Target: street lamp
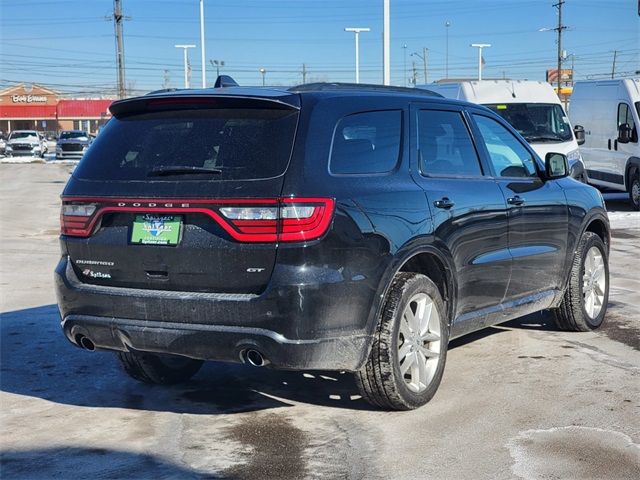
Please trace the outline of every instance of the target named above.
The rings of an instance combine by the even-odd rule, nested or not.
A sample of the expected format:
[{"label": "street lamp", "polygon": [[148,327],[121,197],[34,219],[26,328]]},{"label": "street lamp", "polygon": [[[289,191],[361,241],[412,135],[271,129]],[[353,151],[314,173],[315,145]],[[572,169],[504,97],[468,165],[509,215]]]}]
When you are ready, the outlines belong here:
[{"label": "street lamp", "polygon": [[188,67],[188,55],[187,50],[190,48],[195,48],[195,45],[177,44],[179,45],[175,45],[175,48],[182,48],[183,50],[184,66],[184,82],[185,88],[189,88]]},{"label": "street lamp", "polygon": [[403,81],[405,88],[407,85],[407,79],[406,60],[407,44],[403,44],[403,71],[404,83]]},{"label": "street lamp", "polygon": [[448,67],[449,61],[449,27],[453,24],[449,21],[446,21],[444,25],[445,25],[446,37],[446,57],[445,74],[445,78],[448,79],[449,75]]},{"label": "street lamp", "polygon": [[412,53],[411,56],[415,56],[419,58],[423,61],[424,73],[424,81],[426,85],[428,82],[427,74],[428,52],[428,48],[424,47],[423,48],[423,53],[421,56],[419,53],[415,52]]},{"label": "street lamp", "polygon": [[224,67],[225,63],[223,60],[219,60],[215,59],[214,60],[210,60],[211,65],[216,69],[216,78],[219,77],[221,68]]},{"label": "street lamp", "polygon": [[261,73],[262,77],[262,85],[264,88],[265,84],[265,77],[267,72],[265,68],[260,68],[259,71]]},{"label": "street lamp", "polygon": [[478,80],[481,81],[482,79],[482,49],[491,47],[491,44],[472,44],[469,46],[473,47],[478,48]]},{"label": "street lamp", "polygon": [[355,34],[355,84],[359,83],[359,34],[362,32],[369,32],[371,28],[361,27],[348,27],[343,30],[346,32],[351,32]]},{"label": "street lamp", "polygon": [[204,0],[200,0],[200,31],[201,53],[201,69],[202,89],[206,88],[206,78],[205,55],[205,41],[204,18]]}]

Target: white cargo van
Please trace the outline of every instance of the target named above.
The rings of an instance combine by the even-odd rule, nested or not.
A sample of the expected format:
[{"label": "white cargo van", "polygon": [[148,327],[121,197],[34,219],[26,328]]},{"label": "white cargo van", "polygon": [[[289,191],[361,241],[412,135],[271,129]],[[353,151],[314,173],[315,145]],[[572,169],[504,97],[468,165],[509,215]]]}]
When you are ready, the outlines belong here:
[{"label": "white cargo van", "polygon": [[483,80],[481,81],[467,81],[421,85],[416,87],[430,90],[449,98],[462,100],[483,105],[495,111],[511,124],[523,136],[543,160],[548,152],[562,153],[567,156],[573,177],[586,182],[584,168],[575,135],[581,138],[581,130],[573,132],[568,118],[557,95],[549,83],[538,81],[500,80]]},{"label": "white cargo van", "polygon": [[570,105],[570,115],[575,124],[585,128],[585,143],[580,147],[586,168],[589,183],[601,187],[628,192],[635,208],[640,211],[640,145],[638,137],[638,125],[640,125],[640,79],[617,79],[602,81],[580,81],[575,83]]}]

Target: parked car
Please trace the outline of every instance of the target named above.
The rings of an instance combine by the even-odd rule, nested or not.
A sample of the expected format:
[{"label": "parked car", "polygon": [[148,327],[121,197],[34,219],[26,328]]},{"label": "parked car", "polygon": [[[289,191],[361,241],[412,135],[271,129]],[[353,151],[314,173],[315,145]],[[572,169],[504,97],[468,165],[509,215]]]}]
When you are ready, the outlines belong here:
[{"label": "parked car", "polygon": [[5,136],[0,135],[0,155],[5,155],[6,145],[6,141],[4,137]]},{"label": "parked car", "polygon": [[43,142],[43,140],[38,132],[34,130],[13,130],[10,134],[6,143],[5,152],[7,156],[16,156],[43,157],[47,150],[46,142]]},{"label": "parked car", "polygon": [[56,159],[80,159],[89,147],[93,139],[87,132],[78,130],[67,130],[61,132],[57,140],[56,147]]},{"label": "parked car", "polygon": [[[428,89],[449,98],[462,100],[487,106],[506,120],[522,135],[541,158],[545,158],[548,152],[558,152],[567,155],[571,171],[571,176],[586,183],[584,167],[577,140],[567,116],[560,101],[553,88],[549,83],[540,81],[484,80],[482,81],[471,81],[435,83],[417,87]],[[579,137],[582,132],[576,132]]]},{"label": "parked car", "polygon": [[175,383],[192,377],[206,359],[298,370],[313,369],[353,371],[363,397],[378,407],[403,410],[419,407],[433,397],[442,377],[450,339],[542,309],[551,309],[560,329],[585,331],[598,328],[604,320],[608,295],[609,223],[601,194],[594,188],[570,179],[566,155],[549,152],[543,161],[509,123],[486,107],[446,99],[425,90],[360,85],[312,84],[287,89],[239,88],[184,90],[116,101],[111,107],[112,118],[72,174],[61,198],[61,259],[54,273],[63,332],[70,342],[85,349],[115,351],[128,375],[148,383]]},{"label": "parked car", "polygon": [[636,210],[640,210],[640,146],[638,132],[640,121],[640,79],[617,79],[597,81],[576,81],[571,99],[570,114],[573,121],[584,129],[585,141],[580,148],[585,162],[588,182],[600,188],[605,188],[628,193],[632,204]]}]

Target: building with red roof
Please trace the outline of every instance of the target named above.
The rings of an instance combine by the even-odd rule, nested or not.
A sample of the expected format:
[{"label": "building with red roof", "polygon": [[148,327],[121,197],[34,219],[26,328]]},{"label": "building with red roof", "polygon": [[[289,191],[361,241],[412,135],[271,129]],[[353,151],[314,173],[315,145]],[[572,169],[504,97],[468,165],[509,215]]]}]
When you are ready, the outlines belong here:
[{"label": "building with red roof", "polygon": [[0,130],[5,133],[13,130],[30,129],[51,132],[74,129],[85,130],[93,133],[110,118],[109,107],[113,100],[109,99],[74,99],[60,98],[58,92],[39,85],[20,84],[0,91]]}]

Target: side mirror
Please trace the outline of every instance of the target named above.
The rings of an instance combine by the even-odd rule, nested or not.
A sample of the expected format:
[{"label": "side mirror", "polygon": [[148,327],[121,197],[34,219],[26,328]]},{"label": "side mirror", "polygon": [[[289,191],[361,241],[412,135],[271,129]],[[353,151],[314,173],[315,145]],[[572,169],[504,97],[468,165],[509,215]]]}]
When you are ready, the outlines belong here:
[{"label": "side mirror", "polygon": [[568,176],[570,172],[567,157],[560,153],[548,152],[545,157],[545,171],[547,179],[555,179],[562,178]]},{"label": "side mirror", "polygon": [[628,123],[624,123],[620,125],[619,124],[618,131],[618,139],[617,139],[619,143],[629,143],[631,140],[632,134],[632,130]]},{"label": "side mirror", "polygon": [[574,128],[574,134],[578,145],[581,145],[585,143],[585,130],[583,126],[579,125],[575,125]]}]

